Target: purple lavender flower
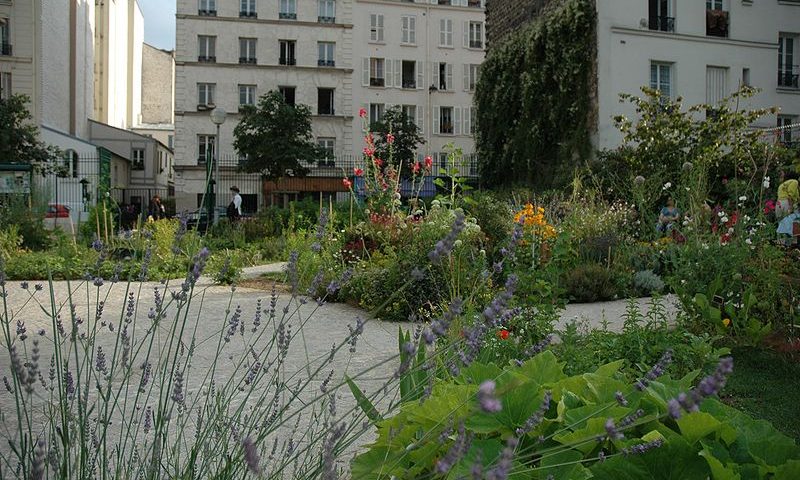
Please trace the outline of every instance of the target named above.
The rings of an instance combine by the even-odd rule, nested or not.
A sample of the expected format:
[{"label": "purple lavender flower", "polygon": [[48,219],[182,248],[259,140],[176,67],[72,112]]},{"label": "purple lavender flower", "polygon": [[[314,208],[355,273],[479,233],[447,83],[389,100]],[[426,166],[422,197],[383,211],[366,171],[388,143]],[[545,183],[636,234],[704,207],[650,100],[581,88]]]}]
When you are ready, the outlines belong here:
[{"label": "purple lavender flower", "polygon": [[104,281],[102,277],[101,277],[98,276],[93,279],[93,285],[96,287],[100,287],[104,285]]},{"label": "purple lavender flower", "polygon": [[45,440],[43,437],[39,437],[37,441],[35,450],[34,451],[34,456],[31,469],[31,478],[34,480],[42,480],[44,477],[44,472],[45,460],[47,453],[47,445]]},{"label": "purple lavender flower", "polygon": [[103,351],[102,346],[98,346],[96,357],[96,361],[95,366],[97,371],[107,373],[107,369],[106,358],[105,354]]},{"label": "purple lavender flower", "polygon": [[714,373],[704,378],[689,394],[681,393],[675,398],[668,401],[668,411],[671,417],[675,419],[679,418],[682,410],[689,412],[695,412],[699,410],[699,404],[706,398],[712,396],[717,395],[725,385],[728,377],[733,371],[733,361],[732,357],[727,357],[720,360]]},{"label": "purple lavender flower", "polygon": [[481,410],[487,413],[495,413],[502,410],[502,405],[500,400],[495,395],[495,390],[496,386],[495,381],[487,380],[480,385],[478,390],[477,397]]},{"label": "purple lavender flower", "polygon": [[102,251],[104,249],[104,245],[102,241],[98,238],[96,238],[91,245],[94,250],[98,252]]},{"label": "purple lavender flower", "polygon": [[297,292],[299,280],[298,273],[298,269],[299,253],[296,251],[291,251],[285,268],[289,282],[292,287],[292,293],[294,297]]},{"label": "purple lavender flower", "polygon": [[626,456],[633,455],[640,455],[645,453],[650,450],[661,447],[663,444],[663,439],[657,439],[650,442],[635,445],[628,447],[622,449],[622,453]]},{"label": "purple lavender flower", "polygon": [[431,324],[430,328],[423,331],[422,336],[427,345],[432,345],[436,339],[446,336],[451,322],[456,318],[461,315],[463,308],[463,300],[460,298],[454,298],[451,302],[447,309],[442,316]]},{"label": "purple lavender flower", "polygon": [[3,376],[3,382],[6,389],[9,393],[13,394],[14,392],[14,390],[6,376]]},{"label": "purple lavender flower", "polygon": [[235,334],[239,324],[242,312],[241,306],[237,305],[236,309],[229,319],[228,324],[228,328],[224,337],[224,342],[229,342],[233,335]]},{"label": "purple lavender flower", "polygon": [[634,384],[636,389],[642,391],[646,389],[651,381],[653,381],[664,374],[667,368],[672,362],[672,350],[667,350],[662,356],[660,360],[652,367],[644,377],[637,380]]},{"label": "purple lavender flower", "polygon": [[624,395],[621,391],[617,391],[615,394],[615,398],[617,402],[620,406],[627,406],[628,402]]},{"label": "purple lavender flower", "polygon": [[74,379],[72,374],[69,370],[65,368],[64,375],[65,390],[66,390],[68,398],[71,399],[74,397],[75,392],[75,388]]},{"label": "purple lavender flower", "polygon": [[342,423],[331,428],[327,433],[323,443],[322,460],[322,480],[336,480],[338,477],[335,467],[336,449],[337,444],[344,434],[346,430],[346,423]]},{"label": "purple lavender flower", "polygon": [[261,471],[259,464],[260,464],[260,460],[257,448],[250,437],[246,437],[242,442],[245,462],[249,471],[255,475],[260,475]]},{"label": "purple lavender flower", "polygon": [[605,428],[608,440],[620,440],[624,438],[624,435],[620,432],[618,430],[613,418],[608,418],[605,424]]},{"label": "purple lavender flower", "polygon": [[444,457],[440,458],[435,465],[435,471],[440,474],[445,474],[449,472],[455,464],[459,462],[466,454],[469,450],[472,441],[472,437],[470,433],[466,432],[463,423],[458,427],[458,433],[453,443]]},{"label": "purple lavender flower", "polygon": [[625,429],[629,427],[634,424],[636,420],[637,420],[643,416],[645,412],[641,409],[637,409],[636,411],[631,414],[624,417],[617,423],[617,428],[621,429]]},{"label": "purple lavender flower", "polygon": [[443,239],[437,242],[433,250],[428,255],[429,260],[435,264],[440,264],[444,258],[450,255],[460,234],[465,229],[465,216],[462,210],[457,210],[455,213],[455,219],[450,231],[448,233]]},{"label": "purple lavender flower", "polygon": [[172,400],[181,405],[184,400],[183,387],[183,373],[180,371],[176,371],[174,377]]},{"label": "purple lavender flower", "polygon": [[523,353],[523,360],[515,360],[517,366],[521,366],[524,364],[524,360],[530,359],[531,358],[545,350],[552,342],[554,337],[552,334],[548,334],[543,340],[533,345],[527,349]]},{"label": "purple lavender flower", "polygon": [[152,427],[153,413],[152,408],[151,406],[147,406],[145,413],[143,429],[145,434],[148,434],[150,430]]},{"label": "purple lavender flower", "polygon": [[513,461],[517,445],[518,445],[518,439],[514,437],[510,437],[507,441],[506,446],[502,452],[500,459],[495,467],[487,473],[486,480],[506,480],[511,472],[513,465]]},{"label": "purple lavender flower", "polygon": [[548,390],[549,391],[545,391],[544,396],[539,408],[526,422],[523,427],[517,428],[516,431],[517,436],[521,436],[528,433],[538,426],[543,421],[546,414],[550,407],[550,404],[552,400],[552,392]]},{"label": "purple lavender flower", "polygon": [[364,328],[366,322],[361,317],[357,316],[355,319],[356,321],[356,325],[354,329],[350,324],[347,325],[349,332],[348,342],[350,346],[348,351],[355,354],[358,337],[363,334]]}]

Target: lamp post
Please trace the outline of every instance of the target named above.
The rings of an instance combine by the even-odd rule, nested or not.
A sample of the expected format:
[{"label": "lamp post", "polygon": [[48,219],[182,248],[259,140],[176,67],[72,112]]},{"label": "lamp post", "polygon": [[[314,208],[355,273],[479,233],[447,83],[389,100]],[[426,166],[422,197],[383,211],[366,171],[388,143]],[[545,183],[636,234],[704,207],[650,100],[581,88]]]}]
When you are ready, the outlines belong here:
[{"label": "lamp post", "polygon": [[220,141],[220,126],[225,122],[227,113],[222,107],[216,107],[211,112],[210,116],[212,121],[216,126],[216,134],[214,148],[214,160],[215,166],[214,179],[214,198],[213,211],[207,212],[209,216],[209,221],[216,223],[216,215],[217,191],[216,184],[219,180],[219,166],[220,160],[219,151],[221,142]]}]

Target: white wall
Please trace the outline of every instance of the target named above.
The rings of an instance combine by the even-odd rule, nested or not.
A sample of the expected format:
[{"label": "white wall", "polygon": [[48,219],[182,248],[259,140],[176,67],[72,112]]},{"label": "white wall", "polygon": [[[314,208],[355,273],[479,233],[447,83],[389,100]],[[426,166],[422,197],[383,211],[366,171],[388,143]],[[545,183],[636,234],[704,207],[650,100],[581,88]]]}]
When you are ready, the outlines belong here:
[{"label": "white wall", "polygon": [[[761,93],[742,106],[752,108],[779,106],[786,112],[800,113],[800,91],[788,91],[777,88],[777,34],[782,31],[795,32],[800,31],[800,5],[774,1],[748,3],[740,0],[728,0],[730,16],[729,38],[706,37],[705,2],[674,1],[675,33],[650,31],[639,23],[648,17],[648,3],[635,0],[598,0],[598,80],[599,114],[598,148],[611,148],[619,144],[621,137],[610,117],[620,114],[633,118],[636,114],[628,105],[619,103],[618,93],[640,94],[640,86],[650,86],[650,61],[673,63],[673,97],[683,96],[685,106],[706,102],[706,67],[711,66],[728,68],[727,81],[728,94],[735,91],[742,81],[743,68],[750,68],[751,85],[762,89]],[[758,126],[775,126],[775,116],[761,119]]]}]

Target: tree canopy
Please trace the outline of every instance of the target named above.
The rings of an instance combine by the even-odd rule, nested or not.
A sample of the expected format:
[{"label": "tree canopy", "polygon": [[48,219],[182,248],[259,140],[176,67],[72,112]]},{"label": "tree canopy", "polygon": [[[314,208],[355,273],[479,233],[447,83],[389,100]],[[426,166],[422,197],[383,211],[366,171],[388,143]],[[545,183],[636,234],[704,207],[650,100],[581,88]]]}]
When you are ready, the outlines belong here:
[{"label": "tree canopy", "polygon": [[60,154],[57,148],[47,145],[39,139],[39,128],[31,121],[32,117],[26,106],[29,101],[29,97],[22,95],[14,95],[7,99],[0,99],[0,163],[27,164],[41,166]]},{"label": "tree canopy", "polygon": [[274,180],[287,176],[305,176],[310,170],[303,164],[310,164],[322,157],[323,151],[313,140],[309,107],[305,105],[288,105],[281,93],[277,91],[271,91],[260,98],[257,106],[242,106],[242,119],[234,130],[234,146],[239,154],[244,158],[239,167],[245,172],[262,174],[265,179]]}]

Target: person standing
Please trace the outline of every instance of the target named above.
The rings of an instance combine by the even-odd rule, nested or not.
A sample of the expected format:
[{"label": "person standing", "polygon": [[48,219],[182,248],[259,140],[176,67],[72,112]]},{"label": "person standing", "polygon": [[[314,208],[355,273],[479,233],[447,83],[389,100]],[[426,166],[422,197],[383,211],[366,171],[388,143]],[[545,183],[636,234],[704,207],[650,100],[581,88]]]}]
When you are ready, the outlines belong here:
[{"label": "person standing", "polygon": [[155,195],[151,200],[149,207],[148,215],[155,221],[166,218],[166,211],[164,206],[161,202],[160,195]]},{"label": "person standing", "polygon": [[777,201],[775,209],[776,218],[780,219],[794,212],[800,205],[800,191],[798,183],[798,174],[794,171],[785,173],[784,180],[779,186],[777,192]]},{"label": "person standing", "polygon": [[239,193],[240,191],[238,187],[232,186],[230,189],[233,195],[232,199],[230,203],[227,208],[227,216],[230,221],[233,222],[237,221],[241,216],[242,214],[241,210],[242,198]]}]

